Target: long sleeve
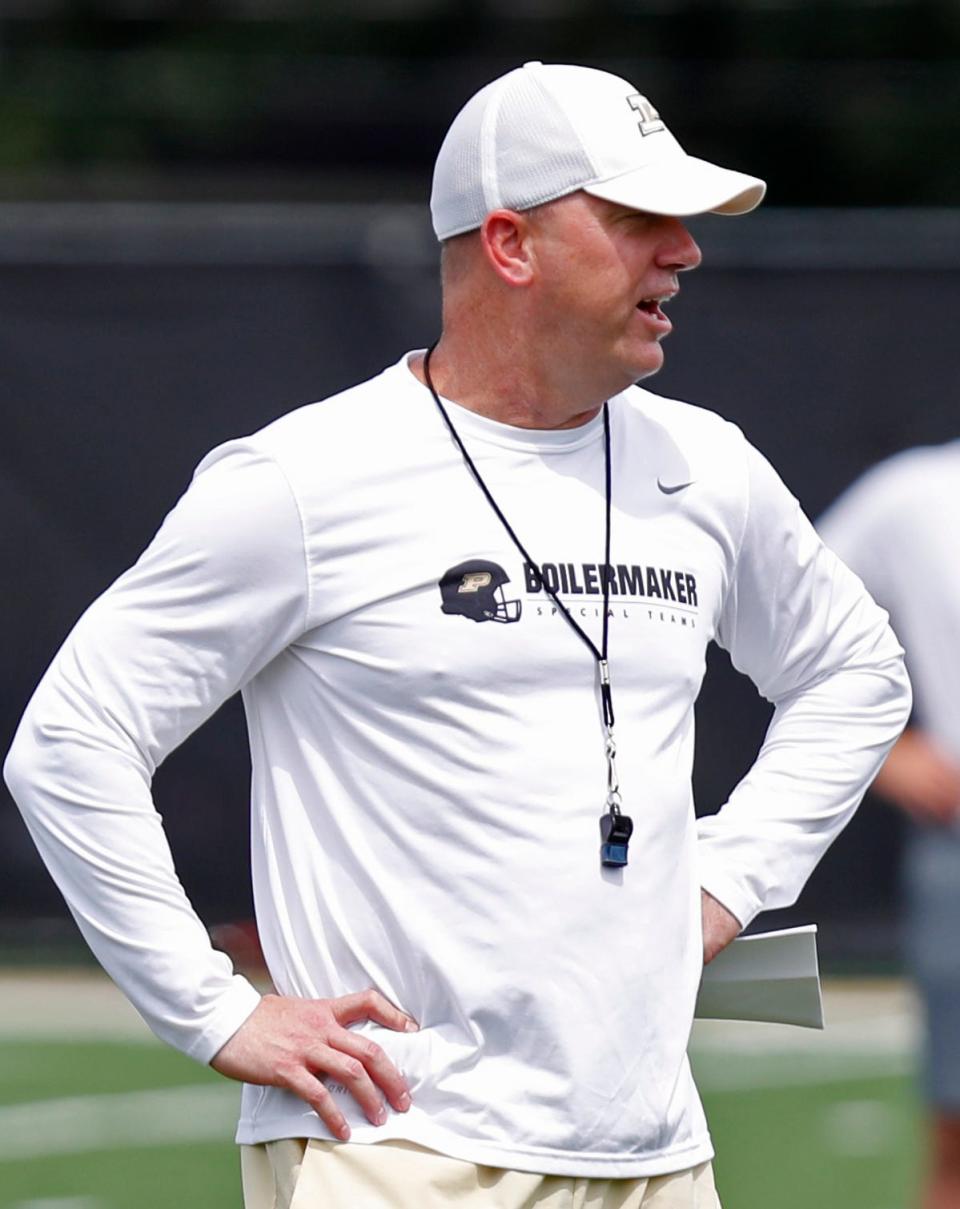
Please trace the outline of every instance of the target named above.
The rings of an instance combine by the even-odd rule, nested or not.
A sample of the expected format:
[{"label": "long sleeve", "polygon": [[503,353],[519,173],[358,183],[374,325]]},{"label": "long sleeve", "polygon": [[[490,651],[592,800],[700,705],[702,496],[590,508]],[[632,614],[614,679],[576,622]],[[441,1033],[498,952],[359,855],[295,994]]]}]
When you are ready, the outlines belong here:
[{"label": "long sleeve", "polygon": [[256,1007],[260,996],[244,978],[234,975],[227,956],[214,950],[178,879],[162,825],[151,798],[151,776],[164,757],[306,628],[308,596],[302,531],[297,507],[282,474],[270,460],[236,443],[211,453],[143,556],[86,611],[55,658],[29,704],[5,764],[4,776],[45,862],[93,952],[158,1036],[200,1061],[208,1061]]},{"label": "long sleeve", "polygon": [[745,924],[760,910],[791,905],[820,858],[850,818],[909,715],[910,693],[901,650],[882,610],[869,597],[859,580],[823,545],[799,507],[768,463],[753,449],[749,449],[749,500],[740,548],[718,628],[718,643],[729,651],[734,666],[749,677],[776,708],[757,759],[720,811],[699,821],[701,884]]}]

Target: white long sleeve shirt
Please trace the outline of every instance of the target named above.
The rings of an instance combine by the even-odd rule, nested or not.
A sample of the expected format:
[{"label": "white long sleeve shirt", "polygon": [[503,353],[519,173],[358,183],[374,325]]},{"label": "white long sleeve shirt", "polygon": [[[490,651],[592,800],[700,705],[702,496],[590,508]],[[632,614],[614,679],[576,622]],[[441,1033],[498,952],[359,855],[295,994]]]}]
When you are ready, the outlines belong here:
[{"label": "white long sleeve shirt", "polygon": [[[688,1168],[713,1154],[685,1054],[701,967],[700,885],[746,922],[761,908],[788,905],[853,810],[905,720],[910,702],[900,649],[882,612],[818,538],[775,473],[735,428],[713,414],[633,388],[611,400],[613,503],[611,567],[604,566],[604,455],[601,417],[573,430],[518,430],[450,405],[451,414],[486,482],[548,581],[595,642],[600,640],[603,577],[610,578],[610,653],[624,810],[636,824],[626,869],[602,869],[598,853],[607,779],[594,659],[545,594],[466,469],[433,402],[403,360],[374,379],[211,452],[141,559],[84,614],[35,693],[6,764],[6,777],[42,853],[95,953],[161,1038],[206,1062],[254,1009],[258,995],[211,946],[179,884],[149,790],[156,765],[232,693],[242,690],[252,751],[252,864],[258,924],[271,976],[281,994],[327,998],[374,985],[421,1023],[412,1035],[364,1025],[408,1077],[415,1106],[377,1129],[341,1094],[355,1142],[401,1137],[470,1161],[555,1174],[633,1178]],[[691,790],[695,704],[711,639],[721,644],[777,708],[757,762],[719,813],[696,823]],[[244,1088],[240,1142],[327,1134],[305,1103],[278,1088]],[[502,620],[474,620],[463,600],[482,589],[491,564],[504,572]]]}]

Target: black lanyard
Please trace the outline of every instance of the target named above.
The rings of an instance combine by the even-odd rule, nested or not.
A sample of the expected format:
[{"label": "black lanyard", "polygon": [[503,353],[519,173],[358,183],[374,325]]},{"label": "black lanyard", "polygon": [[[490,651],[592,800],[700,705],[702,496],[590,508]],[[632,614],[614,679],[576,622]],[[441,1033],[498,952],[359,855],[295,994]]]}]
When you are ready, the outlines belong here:
[{"label": "black lanyard", "polygon": [[611,515],[612,487],[609,406],[606,401],[603,406],[604,450],[605,456],[605,558],[603,568],[603,613],[601,645],[599,649],[562,603],[557,594],[547,583],[540,568],[527,551],[494,498],[469,454],[434,386],[430,372],[430,360],[435,348],[435,343],[425,354],[423,367],[426,383],[453,439],[474,479],[527,564],[534,570],[538,581],[556,605],[560,613],[586,645],[597,662],[604,729],[608,779],[606,812],[601,818],[601,864],[612,866],[626,866],[628,844],[633,828],[632,820],[622,813],[616,762],[616,750],[613,732],[614,714],[608,659],[609,615],[609,597],[611,572]]}]

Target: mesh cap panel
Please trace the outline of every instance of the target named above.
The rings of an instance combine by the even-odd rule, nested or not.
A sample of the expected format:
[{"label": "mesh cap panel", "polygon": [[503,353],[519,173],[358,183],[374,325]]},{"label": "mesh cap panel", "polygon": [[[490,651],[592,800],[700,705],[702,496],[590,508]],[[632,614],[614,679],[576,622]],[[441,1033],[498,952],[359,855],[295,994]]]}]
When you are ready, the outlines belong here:
[{"label": "mesh cap panel", "polygon": [[595,169],[565,114],[528,68],[520,68],[484,87],[467,102],[450,127],[436,160],[431,206],[435,231],[441,240],[480,226],[487,212],[500,207],[523,210],[573,191],[595,176]]},{"label": "mesh cap panel", "polygon": [[595,178],[595,168],[566,115],[530,70],[522,70],[511,76],[497,113],[498,136],[495,141],[497,152],[495,164],[499,205],[522,210],[562,196],[581,187],[584,181]]}]

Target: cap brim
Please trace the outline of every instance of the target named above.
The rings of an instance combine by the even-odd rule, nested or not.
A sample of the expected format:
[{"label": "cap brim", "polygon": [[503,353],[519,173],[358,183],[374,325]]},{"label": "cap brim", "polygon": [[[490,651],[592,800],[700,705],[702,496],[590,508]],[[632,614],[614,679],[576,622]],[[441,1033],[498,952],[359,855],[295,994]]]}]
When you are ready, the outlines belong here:
[{"label": "cap brim", "polygon": [[761,180],[684,154],[665,159],[610,179],[581,186],[587,193],[630,208],[668,216],[685,217],[706,213],[736,215],[750,212],[762,201],[767,185]]}]

